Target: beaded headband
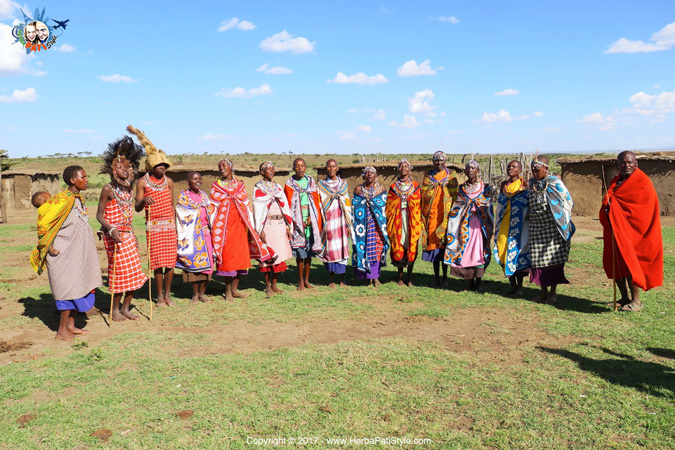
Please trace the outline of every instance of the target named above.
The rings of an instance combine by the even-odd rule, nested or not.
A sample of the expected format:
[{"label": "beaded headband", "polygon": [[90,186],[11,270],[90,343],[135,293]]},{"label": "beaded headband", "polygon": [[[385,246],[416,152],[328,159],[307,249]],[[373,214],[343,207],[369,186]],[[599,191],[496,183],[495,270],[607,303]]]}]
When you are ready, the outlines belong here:
[{"label": "beaded headband", "polygon": [[442,156],[443,160],[447,159],[445,153],[442,151],[438,151],[434,153],[433,156],[432,160],[435,161],[440,160]]},{"label": "beaded headband", "polygon": [[267,167],[274,167],[274,166],[273,162],[269,161],[265,161],[267,162],[262,163],[259,170],[261,174]]},{"label": "beaded headband", "polygon": [[480,164],[476,161],[474,159],[470,159],[465,165],[465,169],[467,169],[471,167],[473,167],[476,169],[480,170]]},{"label": "beaded headband", "polygon": [[373,172],[373,173],[377,174],[377,170],[372,166],[368,166],[364,168],[362,172],[362,175],[365,176],[365,174],[369,172]]}]

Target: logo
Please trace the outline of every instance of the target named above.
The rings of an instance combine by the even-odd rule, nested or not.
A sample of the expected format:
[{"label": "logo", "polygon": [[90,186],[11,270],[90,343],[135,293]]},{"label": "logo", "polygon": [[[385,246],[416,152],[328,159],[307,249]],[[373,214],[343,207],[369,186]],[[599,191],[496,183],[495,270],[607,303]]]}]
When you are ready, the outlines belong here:
[{"label": "logo", "polygon": [[32,18],[22,10],[21,11],[24,17],[24,23],[20,23],[12,29],[12,36],[16,39],[14,43],[20,43],[25,49],[27,54],[36,51],[46,50],[52,47],[55,43],[57,39],[67,27],[68,19],[61,21],[52,19],[45,14],[45,8],[41,10],[37,8]]}]

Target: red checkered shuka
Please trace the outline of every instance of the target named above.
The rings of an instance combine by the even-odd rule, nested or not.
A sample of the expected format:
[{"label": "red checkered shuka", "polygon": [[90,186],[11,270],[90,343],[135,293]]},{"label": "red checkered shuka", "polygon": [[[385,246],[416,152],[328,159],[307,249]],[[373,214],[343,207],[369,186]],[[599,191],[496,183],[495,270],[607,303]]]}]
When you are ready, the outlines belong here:
[{"label": "red checkered shuka", "polygon": [[172,268],[176,265],[177,251],[177,236],[175,226],[175,213],[173,208],[171,194],[166,177],[161,181],[147,174],[144,190],[144,196],[152,198],[155,202],[151,205],[145,205],[146,213],[146,235],[149,244],[151,264],[151,270],[165,267]]},{"label": "red checkered shuka", "polygon": [[[109,287],[115,293],[131,292],[143,287],[148,277],[143,273],[136,241],[131,230],[132,210],[132,202],[120,206],[116,200],[112,200],[106,204],[104,216],[107,221],[118,229],[123,242],[118,244],[107,235],[103,235],[108,261],[108,281]],[[123,214],[122,207],[125,210]]]}]

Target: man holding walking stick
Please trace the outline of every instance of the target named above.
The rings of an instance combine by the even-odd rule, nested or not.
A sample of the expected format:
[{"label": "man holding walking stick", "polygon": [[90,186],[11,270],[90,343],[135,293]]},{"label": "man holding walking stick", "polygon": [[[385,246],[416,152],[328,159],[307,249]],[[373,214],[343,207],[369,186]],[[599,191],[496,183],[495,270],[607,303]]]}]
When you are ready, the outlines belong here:
[{"label": "man holding walking stick", "polygon": [[[643,309],[638,290],[648,290],[663,284],[663,247],[657,194],[648,176],[639,168],[635,153],[628,151],[619,153],[617,160],[618,175],[611,181],[601,207],[599,217],[603,227],[604,250],[603,255],[603,266],[607,277],[616,280],[622,298],[618,302],[622,311],[638,311]],[[631,292],[629,297],[627,285]]]}]

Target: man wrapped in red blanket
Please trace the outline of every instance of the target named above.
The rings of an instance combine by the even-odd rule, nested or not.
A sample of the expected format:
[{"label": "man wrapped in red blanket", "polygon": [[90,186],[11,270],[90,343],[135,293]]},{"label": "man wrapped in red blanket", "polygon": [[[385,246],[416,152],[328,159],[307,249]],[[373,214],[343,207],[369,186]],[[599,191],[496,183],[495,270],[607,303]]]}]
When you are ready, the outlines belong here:
[{"label": "man wrapped in red blanket", "polygon": [[[634,152],[624,151],[617,157],[618,174],[610,183],[599,214],[603,229],[604,248],[603,255],[603,264],[607,277],[616,279],[621,295],[619,303],[624,311],[638,311],[643,307],[639,295],[639,289],[648,290],[663,284],[663,247],[657,194],[648,176],[640,170]],[[631,291],[631,298],[628,297],[626,282]]]}]

